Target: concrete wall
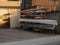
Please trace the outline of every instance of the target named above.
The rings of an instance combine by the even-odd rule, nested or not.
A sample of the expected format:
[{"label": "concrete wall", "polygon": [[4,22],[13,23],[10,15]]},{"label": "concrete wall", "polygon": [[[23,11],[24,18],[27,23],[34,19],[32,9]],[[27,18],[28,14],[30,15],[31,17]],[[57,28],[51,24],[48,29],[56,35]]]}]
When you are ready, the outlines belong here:
[{"label": "concrete wall", "polygon": [[19,24],[20,12],[17,12],[21,9],[15,8],[9,8],[10,18],[10,28],[11,28],[19,27]]},{"label": "concrete wall", "polygon": [[10,20],[10,28],[20,27],[19,26],[19,24],[20,12],[16,12],[9,14],[11,15]]}]

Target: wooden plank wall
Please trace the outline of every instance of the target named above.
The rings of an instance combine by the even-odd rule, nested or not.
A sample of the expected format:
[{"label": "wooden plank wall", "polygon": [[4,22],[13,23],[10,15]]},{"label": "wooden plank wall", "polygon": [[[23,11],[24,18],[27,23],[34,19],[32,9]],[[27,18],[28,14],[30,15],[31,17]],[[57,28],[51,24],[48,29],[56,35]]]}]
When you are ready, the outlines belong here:
[{"label": "wooden plank wall", "polygon": [[36,6],[35,5],[42,7],[40,8],[49,8],[49,10],[56,10],[57,6],[58,6],[58,2],[54,2],[50,0],[32,0],[32,6]]}]

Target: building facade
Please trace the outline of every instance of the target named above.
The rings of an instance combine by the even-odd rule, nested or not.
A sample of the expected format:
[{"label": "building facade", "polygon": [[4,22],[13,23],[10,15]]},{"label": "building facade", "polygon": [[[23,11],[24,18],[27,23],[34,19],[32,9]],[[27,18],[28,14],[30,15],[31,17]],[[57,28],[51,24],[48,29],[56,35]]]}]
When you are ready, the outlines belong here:
[{"label": "building facade", "polygon": [[31,8],[32,4],[32,0],[22,0],[22,4],[21,7],[22,5],[21,9]]},{"label": "building facade", "polygon": [[[50,15],[56,15],[55,17],[53,16],[51,17],[49,16],[50,17],[50,19],[53,19],[53,18],[58,21],[58,24],[60,24],[60,0],[22,0],[22,9],[27,9],[27,12],[31,10],[28,10],[29,8],[34,8],[37,9],[37,8],[42,8],[43,9],[44,8],[44,9],[48,9],[46,11],[44,11],[45,12],[47,11],[48,12],[52,11],[52,12],[55,11],[55,13],[50,14]],[[39,13],[41,10],[39,10]],[[28,2],[25,1],[28,1]],[[29,4],[27,5],[27,4]],[[42,11],[43,12],[43,10]],[[29,2],[29,3],[28,3]],[[48,15],[49,15],[49,14]]]},{"label": "building facade", "polygon": [[22,7],[23,9],[26,8],[24,9],[29,8],[34,7],[34,6],[38,8],[48,8],[49,11],[54,10],[56,10],[57,6],[58,8],[59,2],[60,1],[54,0],[22,0]]},{"label": "building facade", "polygon": [[19,6],[20,8],[20,1],[18,0],[0,0],[0,18],[1,16],[0,23],[1,21],[0,26],[0,27],[4,27],[13,28],[18,26],[18,22],[19,14],[18,13],[20,10]]}]

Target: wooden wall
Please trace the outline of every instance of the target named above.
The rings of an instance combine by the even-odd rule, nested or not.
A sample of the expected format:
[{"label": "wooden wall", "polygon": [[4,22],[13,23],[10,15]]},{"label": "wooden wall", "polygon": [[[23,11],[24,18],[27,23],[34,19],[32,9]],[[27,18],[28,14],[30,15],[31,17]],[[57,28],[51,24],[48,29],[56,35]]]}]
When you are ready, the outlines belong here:
[{"label": "wooden wall", "polygon": [[56,8],[57,8],[59,3],[57,2],[56,2],[49,0],[32,0],[32,6],[36,6],[35,5],[42,7],[40,8],[49,8],[49,10],[56,10]]}]

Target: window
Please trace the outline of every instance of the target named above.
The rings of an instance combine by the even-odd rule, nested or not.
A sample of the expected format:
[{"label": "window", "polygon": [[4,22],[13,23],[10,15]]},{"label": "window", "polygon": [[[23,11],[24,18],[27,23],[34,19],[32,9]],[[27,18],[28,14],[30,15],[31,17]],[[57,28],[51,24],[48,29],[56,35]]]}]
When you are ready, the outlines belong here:
[{"label": "window", "polygon": [[20,1],[18,0],[7,0],[10,1]]}]

